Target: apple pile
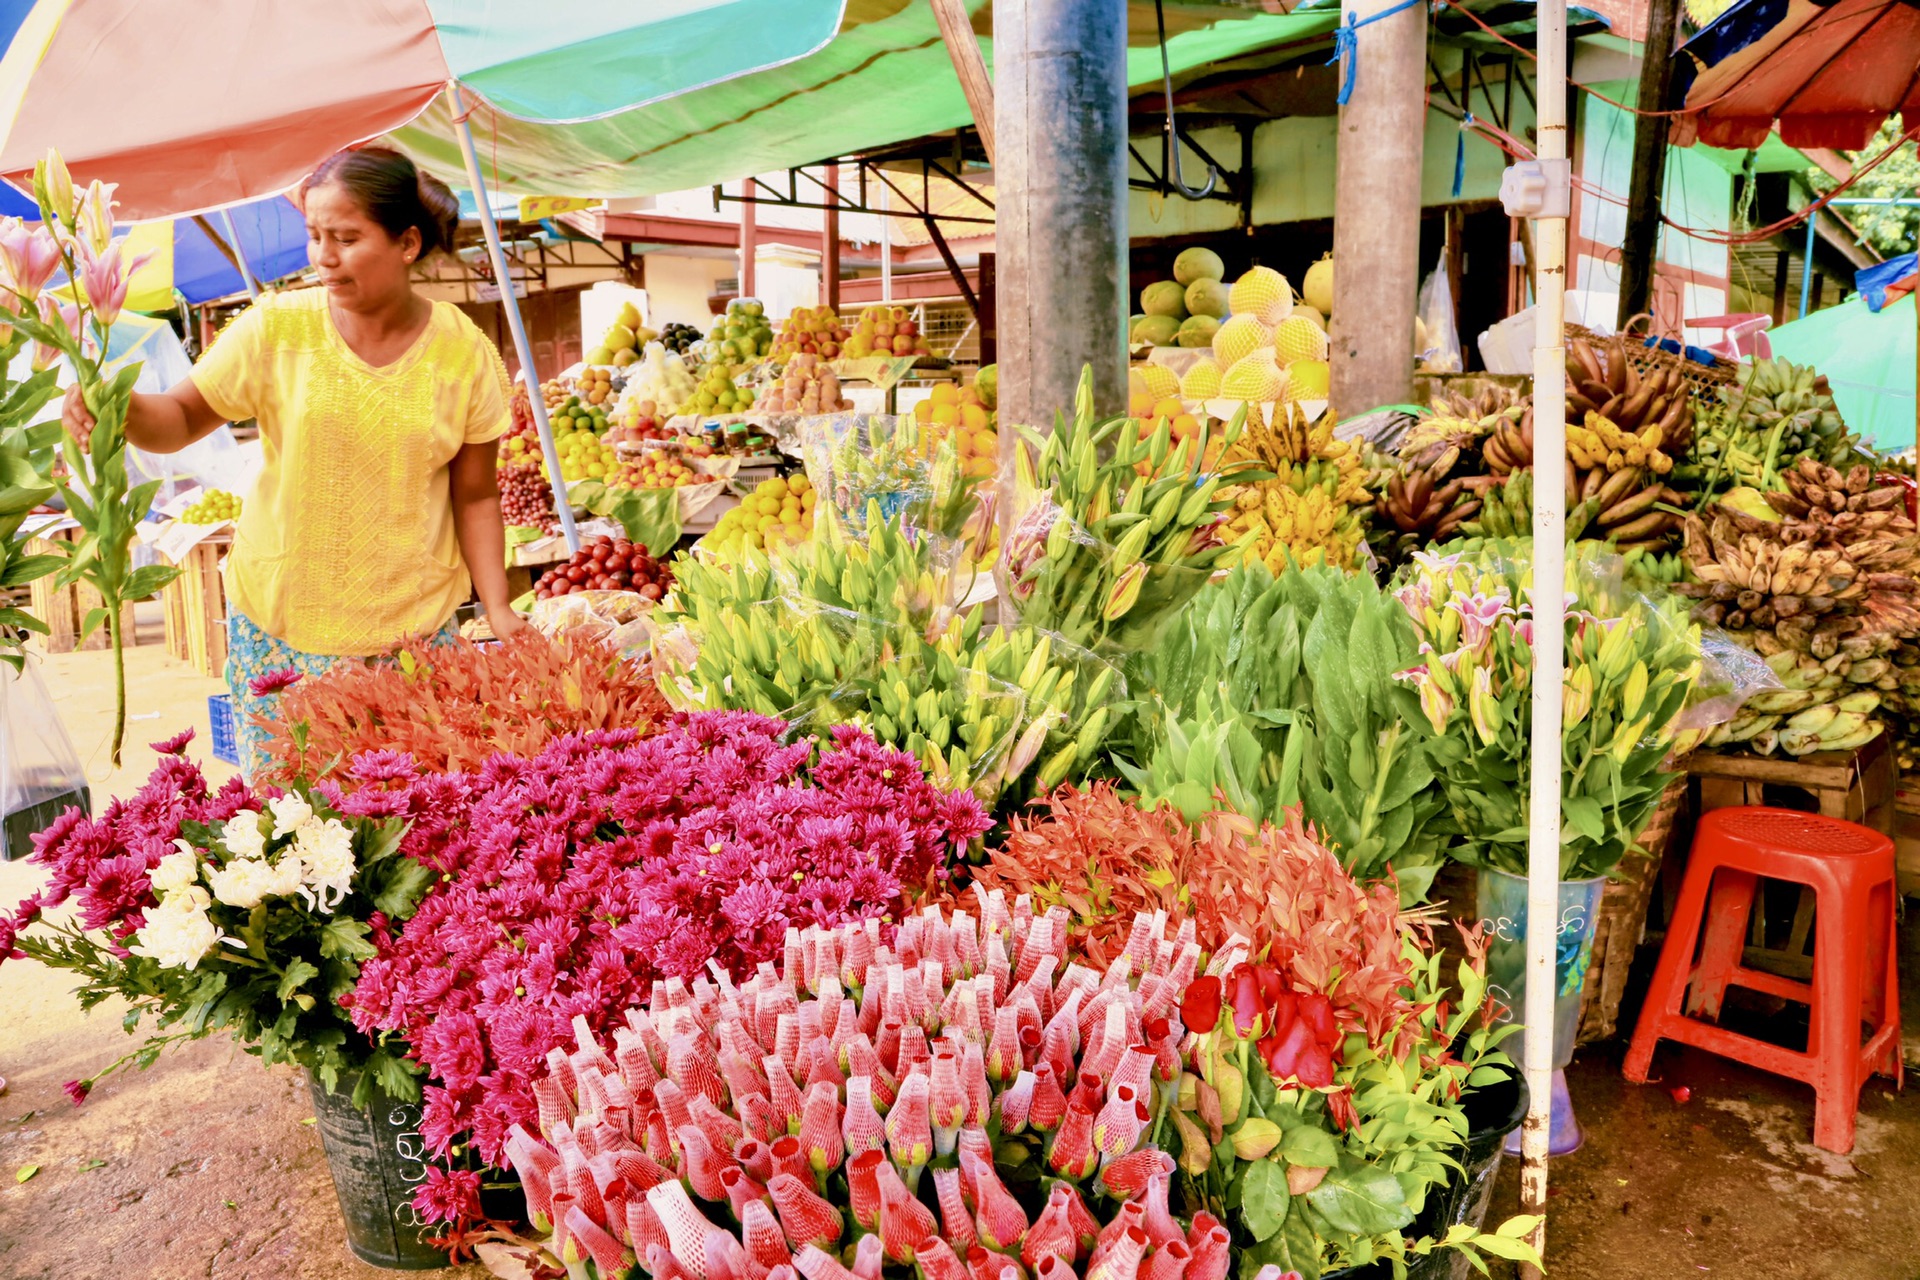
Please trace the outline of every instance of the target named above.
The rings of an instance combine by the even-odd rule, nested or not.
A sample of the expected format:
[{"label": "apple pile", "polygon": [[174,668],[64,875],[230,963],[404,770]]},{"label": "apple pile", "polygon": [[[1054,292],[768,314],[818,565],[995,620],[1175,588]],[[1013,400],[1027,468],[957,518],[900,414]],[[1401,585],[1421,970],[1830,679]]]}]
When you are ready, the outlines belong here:
[{"label": "apple pile", "polygon": [[862,312],[856,328],[844,343],[843,354],[850,358],[862,358],[877,355],[889,356],[902,355],[926,356],[931,353],[907,307],[882,305],[869,306]]},{"label": "apple pile", "polygon": [[773,332],[771,324],[765,316],[763,304],[753,298],[729,301],[726,315],[715,323],[707,338],[714,345],[716,362],[726,364],[750,364],[767,357],[773,347]]},{"label": "apple pile", "polygon": [[608,479],[609,485],[630,489],[663,489],[699,483],[706,479],[686,465],[677,455],[668,450],[654,450],[639,459],[622,461]]},{"label": "apple pile", "polygon": [[809,353],[797,353],[789,359],[779,380],[759,403],[759,408],[767,412],[815,415],[852,409],[852,402],[842,397],[838,377],[832,369],[826,366],[821,355]]},{"label": "apple pile", "polygon": [[849,335],[832,308],[823,305],[818,307],[795,309],[782,324],[776,336],[771,355],[774,360],[784,360],[799,354],[812,354],[829,361],[839,355]]},{"label": "apple pile", "polygon": [[677,412],[684,415],[744,413],[755,405],[755,395],[751,388],[738,386],[733,382],[735,368],[724,362],[717,361],[707,366],[692,396],[680,405]]},{"label": "apple pile", "polygon": [[604,535],[575,553],[567,563],[548,570],[535,585],[535,597],[545,599],[590,590],[632,591],[651,601],[658,601],[672,585],[673,577],[669,567],[654,559],[646,545]]},{"label": "apple pile", "polygon": [[665,429],[664,420],[656,401],[628,398],[616,412],[615,422],[606,438],[611,443],[632,443],[667,439],[671,434]]}]

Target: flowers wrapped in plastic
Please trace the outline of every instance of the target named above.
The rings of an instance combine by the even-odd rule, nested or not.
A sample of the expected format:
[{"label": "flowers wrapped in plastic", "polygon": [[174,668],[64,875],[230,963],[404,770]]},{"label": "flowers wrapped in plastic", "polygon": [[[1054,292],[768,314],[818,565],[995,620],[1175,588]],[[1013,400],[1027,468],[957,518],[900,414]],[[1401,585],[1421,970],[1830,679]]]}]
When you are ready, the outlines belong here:
[{"label": "flowers wrapped in plastic", "polygon": [[1175,1159],[1157,1145],[1181,1070],[1180,998],[1202,962],[1191,926],[1144,914],[1134,921],[1125,953],[1103,970],[1078,962],[1067,944],[1067,916],[988,894],[981,919],[932,910],[885,929],[878,920],[788,932],[781,965],[765,964],[736,986],[716,964],[712,979],[666,980],[602,1042],[581,1025],[577,1044],[538,1085],[539,1134],[515,1125],[506,1147],[540,1240],[506,1246],[534,1250],[578,1276],[620,1277],[636,1264],[658,1280],[847,1280],[915,1266],[930,1280],[982,1278],[1223,1280],[1230,1268],[1230,1233],[1214,1214],[1175,1215]]}]

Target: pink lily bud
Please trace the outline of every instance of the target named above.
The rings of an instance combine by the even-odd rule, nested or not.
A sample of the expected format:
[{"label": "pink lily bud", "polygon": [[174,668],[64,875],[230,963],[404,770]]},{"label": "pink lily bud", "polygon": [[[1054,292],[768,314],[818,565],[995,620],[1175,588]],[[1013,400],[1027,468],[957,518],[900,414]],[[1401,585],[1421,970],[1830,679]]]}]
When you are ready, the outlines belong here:
[{"label": "pink lily bud", "polygon": [[720,1180],[725,1196],[737,1219],[742,1217],[745,1207],[749,1204],[764,1201],[767,1196],[766,1187],[737,1165],[725,1165],[720,1172]]},{"label": "pink lily bud", "polygon": [[932,1234],[915,1247],[915,1260],[923,1280],[968,1280],[967,1270],[946,1240]]},{"label": "pink lily bud", "polygon": [[1090,1252],[1096,1243],[1100,1230],[1100,1225],[1088,1208],[1078,1188],[1070,1184],[1056,1184],[1056,1189],[1065,1192],[1068,1199],[1068,1217],[1077,1232],[1082,1252]]},{"label": "pink lily bud", "polygon": [[897,1099],[887,1115],[885,1126],[889,1150],[895,1163],[909,1169],[925,1165],[933,1155],[933,1137],[930,1118],[929,1081],[926,1076],[914,1075],[901,1082]]},{"label": "pink lily bud", "polygon": [[817,1178],[839,1167],[846,1150],[841,1133],[839,1096],[837,1087],[832,1083],[821,1082],[811,1085],[806,1096],[798,1143]]},{"label": "pink lily bud", "polygon": [[975,1205],[975,1220],[981,1242],[991,1249],[1006,1251],[1016,1250],[1026,1234],[1029,1224],[1026,1213],[1000,1180],[990,1160],[969,1152],[962,1157],[962,1166],[973,1186]]},{"label": "pink lily bud", "polygon": [[1020,1046],[1017,1009],[1010,1005],[1002,1005],[995,1014],[993,1031],[984,1060],[984,1067],[987,1078],[995,1085],[1004,1086],[1024,1069],[1024,1061]]},{"label": "pink lily bud", "polygon": [[[1104,1257],[1088,1266],[1088,1280],[1135,1280],[1148,1243],[1145,1234],[1138,1226],[1130,1226],[1111,1243]],[[1131,1204],[1125,1207],[1134,1208],[1138,1206]]]},{"label": "pink lily bud", "polygon": [[647,1257],[647,1269],[653,1280],[698,1280],[694,1273],[681,1263],[667,1246],[657,1245],[650,1246]]},{"label": "pink lily bud", "polygon": [[[1187,1269],[1186,1280],[1224,1280],[1230,1265],[1230,1235],[1225,1227],[1215,1223],[1197,1242],[1189,1233],[1189,1246],[1193,1255]],[[1200,1225],[1196,1218],[1195,1229]]]},{"label": "pink lily bud", "polygon": [[577,1156],[569,1152],[562,1155],[566,1178],[566,1189],[573,1199],[594,1221],[605,1222],[607,1214],[604,1202],[592,1173],[588,1157]]},{"label": "pink lily bud", "polygon": [[973,1221],[967,1210],[962,1188],[960,1171],[955,1168],[936,1168],[932,1172],[945,1238],[962,1251],[972,1246],[977,1239]]},{"label": "pink lily bud", "polygon": [[845,1151],[849,1156],[882,1148],[885,1143],[884,1121],[874,1106],[871,1079],[864,1075],[855,1075],[848,1079],[846,1091],[847,1100],[841,1123],[841,1133]]},{"label": "pink lily bud", "polygon": [[878,1167],[876,1177],[880,1193],[879,1231],[887,1256],[898,1263],[913,1263],[919,1245],[937,1232],[938,1224],[932,1213],[910,1193],[893,1165],[882,1162]]},{"label": "pink lily bud", "polygon": [[639,1258],[648,1258],[652,1248],[656,1246],[664,1250],[669,1247],[665,1229],[658,1216],[648,1203],[643,1198],[628,1201],[626,1207],[626,1220],[627,1238]]},{"label": "pink lily bud", "polygon": [[1138,1143],[1150,1117],[1146,1104],[1138,1099],[1130,1087],[1122,1085],[1096,1115],[1094,1130],[1094,1143],[1104,1163],[1114,1161],[1130,1153]]},{"label": "pink lily bud", "polygon": [[852,1271],[859,1280],[880,1280],[885,1260],[884,1248],[881,1240],[877,1235],[869,1234],[861,1237],[856,1246]]},{"label": "pink lily bud", "polygon": [[791,1175],[810,1185],[814,1181],[812,1166],[798,1137],[787,1135],[776,1139],[770,1147],[775,1177],[783,1173]]},{"label": "pink lily bud", "polygon": [[1011,1135],[1021,1133],[1027,1125],[1034,1092],[1035,1078],[1033,1071],[1022,1070],[1007,1089],[1000,1095],[997,1103],[1002,1132]]},{"label": "pink lily bud", "polygon": [[769,1055],[762,1060],[769,1087],[769,1097],[775,1118],[784,1132],[796,1133],[804,1110],[804,1100],[789,1069],[779,1056]]},{"label": "pink lily bud", "polygon": [[1070,1219],[1067,1196],[1056,1186],[1045,1206],[1025,1235],[1020,1252],[1021,1261],[1030,1269],[1035,1268],[1040,1258],[1049,1254],[1058,1256],[1064,1262],[1071,1263],[1078,1256],[1079,1246],[1078,1236]]},{"label": "pink lily bud", "polygon": [[664,1181],[675,1179],[676,1175],[673,1170],[666,1168],[641,1151],[628,1149],[612,1153],[619,1176],[634,1190],[630,1194],[641,1194]]},{"label": "pink lily bud", "polygon": [[1028,1126],[1041,1133],[1051,1132],[1064,1118],[1069,1100],[1056,1081],[1055,1071],[1050,1062],[1042,1061],[1036,1065],[1033,1071],[1035,1082],[1032,1100],[1028,1115]]},{"label": "pink lily bud", "polygon": [[117,184],[106,184],[95,178],[78,198],[74,222],[74,229],[83,248],[97,255],[105,254],[113,241],[113,194]]},{"label": "pink lily bud", "polygon": [[856,1223],[865,1230],[871,1232],[877,1228],[880,1205],[878,1169],[886,1160],[885,1154],[878,1150],[869,1150],[852,1157],[847,1164],[850,1208]]},{"label": "pink lily bud", "polygon": [[1034,1273],[1037,1280],[1077,1280],[1077,1273],[1071,1263],[1056,1254],[1043,1254],[1036,1265]]},{"label": "pink lily bud", "polygon": [[1115,1199],[1130,1200],[1146,1189],[1150,1181],[1157,1176],[1170,1177],[1176,1167],[1173,1157],[1157,1148],[1150,1147],[1121,1156],[1106,1163],[1100,1174],[1100,1183]]},{"label": "pink lily bud", "polygon": [[1120,1087],[1124,1086],[1133,1088],[1136,1098],[1147,1098],[1156,1062],[1155,1052],[1140,1043],[1127,1048],[1111,1078],[1109,1088],[1109,1096]]},{"label": "pink lily bud", "polygon": [[[48,295],[42,294],[38,300],[39,318],[48,328],[65,327],[76,349],[81,345],[81,317],[78,308],[59,305]],[[59,346],[36,341],[33,346],[32,367],[36,372],[54,368],[64,353]]]},{"label": "pink lily bud", "polygon": [[30,227],[18,218],[12,218],[0,223],[0,285],[10,289],[22,303],[32,305],[61,264],[59,241],[47,226]]},{"label": "pink lily bud", "polygon": [[773,1212],[766,1202],[752,1199],[744,1204],[741,1213],[741,1238],[750,1260],[763,1267],[770,1268],[792,1264],[792,1254]]},{"label": "pink lily bud", "polygon": [[1183,1280],[1191,1259],[1191,1252],[1184,1240],[1176,1239],[1157,1246],[1147,1261],[1146,1280]]},{"label": "pink lily bud", "polygon": [[1143,1226],[1156,1249],[1164,1249],[1173,1242],[1184,1240],[1184,1233],[1171,1214],[1168,1202],[1171,1180],[1169,1173],[1149,1178],[1142,1201],[1146,1211]]},{"label": "pink lily bud", "polygon": [[735,1159],[750,1176],[763,1183],[772,1176],[775,1171],[768,1145],[758,1141],[748,1141],[741,1144],[735,1151]]},{"label": "pink lily bud", "polygon": [[1070,1100],[1058,1131],[1054,1136],[1048,1158],[1050,1168],[1058,1175],[1076,1181],[1090,1175],[1098,1163],[1099,1155],[1093,1145],[1094,1112],[1084,1101],[1076,1097]]},{"label": "pink lily bud", "polygon": [[706,1280],[706,1238],[717,1227],[694,1206],[683,1183],[676,1180],[659,1184],[646,1193],[646,1202],[658,1217],[667,1235],[670,1254],[698,1280]]},{"label": "pink lily bud", "polygon": [[578,1259],[591,1258],[602,1275],[622,1275],[634,1265],[636,1256],[577,1206],[570,1207],[567,1216],[567,1249]]},{"label": "pink lily bud", "polygon": [[71,176],[58,150],[50,147],[45,158],[36,164],[34,171],[33,188],[36,200],[49,222],[56,221],[70,230],[75,224],[75,195]]},{"label": "pink lily bud", "polygon": [[777,1173],[767,1186],[790,1246],[797,1250],[808,1244],[834,1244],[843,1236],[844,1222],[841,1213],[815,1192],[811,1186],[789,1173]]},{"label": "pink lily bud", "polygon": [[716,1227],[708,1235],[705,1247],[705,1259],[709,1280],[751,1280],[750,1262],[739,1240],[726,1230]]},{"label": "pink lily bud", "polygon": [[694,1094],[689,1109],[696,1125],[702,1129],[715,1150],[729,1155],[747,1136],[742,1120],[722,1110],[704,1095]]},{"label": "pink lily bud", "polygon": [[689,1034],[674,1036],[668,1047],[667,1075],[690,1101],[696,1096],[703,1096],[717,1105],[724,1105],[727,1097],[717,1061],[703,1039]]},{"label": "pink lily bud", "polygon": [[808,1280],[854,1280],[854,1274],[842,1265],[838,1258],[814,1245],[810,1244],[794,1252],[794,1268]]},{"label": "pink lily bud", "polygon": [[1089,1276],[1097,1269],[1098,1265],[1122,1242],[1129,1232],[1139,1233],[1143,1247],[1147,1239],[1142,1225],[1144,1218],[1144,1206],[1137,1202],[1131,1201],[1121,1205],[1117,1212],[1101,1230],[1088,1261]]}]

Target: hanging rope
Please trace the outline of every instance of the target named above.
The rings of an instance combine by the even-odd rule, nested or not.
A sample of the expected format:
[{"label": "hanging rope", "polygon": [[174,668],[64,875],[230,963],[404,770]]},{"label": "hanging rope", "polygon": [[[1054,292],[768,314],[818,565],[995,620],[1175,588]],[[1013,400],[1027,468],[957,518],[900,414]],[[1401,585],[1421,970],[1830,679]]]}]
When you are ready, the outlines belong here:
[{"label": "hanging rope", "polygon": [[1337,102],[1343,106],[1348,104],[1357,79],[1357,33],[1360,28],[1393,16],[1420,4],[1423,0],[1399,0],[1399,2],[1364,19],[1360,19],[1354,11],[1348,10],[1345,24],[1335,29],[1335,52],[1326,65],[1346,60]]},{"label": "hanging rope", "polygon": [[1471,112],[1465,112],[1460,122],[1457,136],[1456,149],[1451,195],[1452,199],[1459,199],[1463,190],[1465,174],[1465,139],[1469,130],[1473,129],[1477,122]]}]

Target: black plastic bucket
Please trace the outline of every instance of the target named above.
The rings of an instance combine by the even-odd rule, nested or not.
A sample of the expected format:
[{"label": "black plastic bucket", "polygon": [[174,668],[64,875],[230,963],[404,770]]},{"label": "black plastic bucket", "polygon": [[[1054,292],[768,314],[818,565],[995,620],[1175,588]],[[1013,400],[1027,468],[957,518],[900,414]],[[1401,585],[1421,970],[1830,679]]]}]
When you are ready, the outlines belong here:
[{"label": "black plastic bucket", "polygon": [[350,1073],[339,1079],[339,1092],[330,1095],[310,1076],[310,1092],[351,1250],[360,1259],[376,1267],[400,1270],[428,1270],[448,1267],[447,1254],[425,1242],[440,1230],[418,1218],[410,1201],[415,1188],[427,1175],[427,1149],[419,1130],[420,1104],[396,1099],[375,1087],[368,1109],[355,1108],[350,1100],[358,1078]]}]

